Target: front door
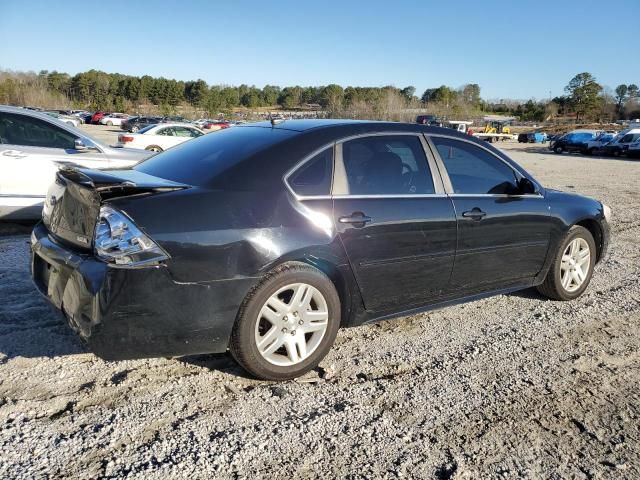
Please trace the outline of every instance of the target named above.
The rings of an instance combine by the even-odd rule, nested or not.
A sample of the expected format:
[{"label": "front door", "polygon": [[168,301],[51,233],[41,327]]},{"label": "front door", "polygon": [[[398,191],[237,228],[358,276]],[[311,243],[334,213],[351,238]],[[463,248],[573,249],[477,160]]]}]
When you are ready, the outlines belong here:
[{"label": "front door", "polygon": [[458,223],[458,238],[455,262],[450,286],[453,292],[457,293],[495,289],[531,279],[540,271],[546,258],[551,232],[551,218],[546,200],[541,194],[522,194],[518,187],[521,175],[504,161],[486,149],[467,141],[435,136],[431,138],[447,173]]},{"label": "front door", "polygon": [[336,156],[336,173],[334,177],[334,220],[360,289],[367,310],[378,312],[392,312],[428,303],[437,299],[447,287],[452,270],[456,239],[456,220],[451,200],[444,193],[440,178],[431,174],[436,172],[435,163],[425,155],[424,140],[418,135],[389,134],[360,137],[338,144]]}]

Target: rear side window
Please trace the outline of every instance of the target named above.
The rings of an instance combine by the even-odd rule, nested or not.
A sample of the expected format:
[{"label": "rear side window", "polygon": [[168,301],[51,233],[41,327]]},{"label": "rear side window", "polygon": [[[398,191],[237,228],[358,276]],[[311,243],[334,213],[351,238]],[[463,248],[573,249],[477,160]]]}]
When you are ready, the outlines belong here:
[{"label": "rear side window", "polygon": [[322,151],[306,162],[288,177],[288,182],[292,189],[299,195],[304,196],[329,195],[331,191],[331,186],[333,171],[333,147]]},{"label": "rear side window", "polygon": [[[298,132],[276,128],[250,127],[238,127],[227,129],[186,142],[154,156],[138,164],[133,168],[145,173],[176,182],[199,186],[210,186],[216,177],[238,165],[254,155],[294,136]],[[259,183],[255,171],[247,169],[242,171],[242,175],[234,175],[234,181],[237,189]],[[264,169],[269,171],[274,169],[271,165],[264,165]]]},{"label": "rear side window", "polygon": [[421,143],[417,136],[411,135],[380,135],[360,138],[345,142],[342,148],[343,161],[348,185],[348,195],[398,195],[431,194],[435,191],[430,169]]},{"label": "rear side window", "polygon": [[66,149],[74,149],[75,136],[74,135],[43,120],[25,115],[14,114],[10,113],[0,113],[0,136],[2,143],[14,145]]},{"label": "rear side window", "polygon": [[515,173],[511,167],[484,149],[464,141],[440,137],[431,137],[444,164],[453,187],[454,193],[461,194],[517,194],[517,181]]}]

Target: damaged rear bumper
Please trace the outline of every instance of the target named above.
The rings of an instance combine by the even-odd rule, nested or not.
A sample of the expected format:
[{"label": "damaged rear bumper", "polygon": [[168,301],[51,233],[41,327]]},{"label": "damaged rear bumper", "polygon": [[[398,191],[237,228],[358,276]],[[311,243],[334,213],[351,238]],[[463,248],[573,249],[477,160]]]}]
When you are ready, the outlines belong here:
[{"label": "damaged rear bumper", "polygon": [[106,360],[113,360],[225,352],[238,309],[244,297],[258,279],[244,278],[211,282],[185,283],[174,281],[166,265],[133,269],[115,268],[89,255],[76,252],[54,241],[43,224],[37,224],[31,236],[32,255],[31,260],[32,277],[37,288],[56,307],[63,312],[69,324],[97,355]]}]

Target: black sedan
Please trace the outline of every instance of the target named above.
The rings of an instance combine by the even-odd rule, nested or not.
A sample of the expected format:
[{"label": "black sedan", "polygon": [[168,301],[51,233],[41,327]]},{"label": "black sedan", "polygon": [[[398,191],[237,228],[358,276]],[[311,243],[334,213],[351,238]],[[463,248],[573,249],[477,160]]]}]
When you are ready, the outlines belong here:
[{"label": "black sedan", "polygon": [[134,133],[148,126],[157,124],[162,123],[163,119],[160,117],[153,117],[135,116],[137,117],[132,117],[126,120],[121,123],[121,130],[122,130]]},{"label": "black sedan", "polygon": [[491,145],[448,129],[397,123],[318,120],[299,120],[238,126],[182,144],[128,169],[99,171],[72,167],[60,171],[48,194],[41,223],[32,231],[32,270],[35,284],[66,317],[69,323],[97,355],[110,360],[229,351],[251,374],[264,379],[289,379],[313,369],[330,349],[339,328],[390,318],[531,287],[556,300],[572,300],[583,293],[607,248],[609,208],[594,199],[544,188],[520,166]]}]

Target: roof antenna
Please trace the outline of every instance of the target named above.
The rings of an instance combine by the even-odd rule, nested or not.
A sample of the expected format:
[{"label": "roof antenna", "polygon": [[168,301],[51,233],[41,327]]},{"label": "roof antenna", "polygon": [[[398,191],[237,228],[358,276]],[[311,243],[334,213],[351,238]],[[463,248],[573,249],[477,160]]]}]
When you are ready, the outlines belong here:
[{"label": "roof antenna", "polygon": [[268,118],[272,126],[272,127],[276,125],[284,122],[285,120],[282,116],[278,114],[274,115],[269,112],[269,116]]}]

